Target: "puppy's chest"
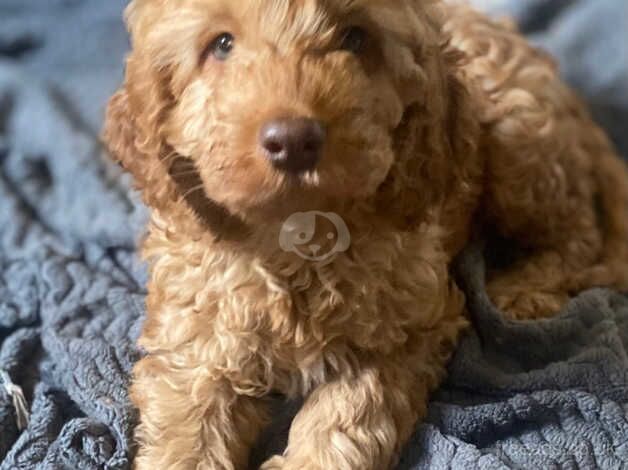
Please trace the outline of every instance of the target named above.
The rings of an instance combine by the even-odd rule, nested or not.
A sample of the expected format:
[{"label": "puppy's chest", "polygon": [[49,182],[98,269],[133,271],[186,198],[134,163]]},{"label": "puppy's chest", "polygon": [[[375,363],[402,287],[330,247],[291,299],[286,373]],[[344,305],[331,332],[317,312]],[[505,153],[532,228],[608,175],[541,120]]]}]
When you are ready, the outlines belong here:
[{"label": "puppy's chest", "polygon": [[[232,305],[240,305],[240,309],[253,310],[260,320],[259,332],[285,353],[286,349],[293,351],[296,363],[329,348],[336,349],[341,345],[359,349],[389,352],[403,345],[412,331],[431,325],[437,315],[442,293],[446,286],[446,263],[431,233],[398,234],[388,233],[355,240],[346,252],[335,253],[331,259],[320,262],[305,260],[291,254],[280,255],[268,261],[240,259],[236,260],[249,270],[251,277],[237,288],[230,288],[218,295],[230,296]],[[235,317],[235,312],[224,311],[223,314]]]},{"label": "puppy's chest", "polygon": [[350,366],[356,352],[366,351],[388,354],[403,348],[414,333],[432,327],[442,314],[447,282],[446,259],[439,248],[438,237],[432,232],[405,234],[389,233],[354,238],[349,249],[324,262],[313,262],[285,252],[263,258],[250,252],[208,250],[206,246],[185,244],[174,250],[171,238],[157,252],[151,244],[152,253],[157,255],[152,265],[152,289],[149,305],[162,320],[157,323],[167,328],[159,337],[172,337],[172,344],[187,342],[194,336],[203,355],[197,360],[210,362],[225,374],[240,378],[242,369],[250,371],[249,377],[257,377],[251,386],[256,393],[275,386],[288,393],[298,389],[305,390],[330,374]]}]

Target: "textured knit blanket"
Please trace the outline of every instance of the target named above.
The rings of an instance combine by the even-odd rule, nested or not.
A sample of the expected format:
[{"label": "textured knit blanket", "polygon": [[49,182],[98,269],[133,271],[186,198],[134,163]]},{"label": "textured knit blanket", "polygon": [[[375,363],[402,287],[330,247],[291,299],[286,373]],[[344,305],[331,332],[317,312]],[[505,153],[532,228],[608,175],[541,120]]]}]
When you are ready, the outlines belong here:
[{"label": "textured knit blanket", "polygon": [[[132,464],[131,436],[137,418],[126,393],[131,368],[138,355],[134,342],[142,322],[146,273],[134,250],[147,214],[130,188],[129,178],[108,162],[97,140],[105,102],[122,78],[122,58],[129,44],[120,18],[125,0],[0,0],[0,469],[125,469]],[[569,468],[628,469],[628,297],[605,290],[589,291],[574,300],[559,317],[546,321],[523,323],[504,321],[484,295],[482,253],[471,248],[459,266],[475,326],[464,339],[450,366],[450,376],[430,402],[429,414],[403,452],[399,469]],[[513,13],[536,42],[560,57],[565,76],[589,99],[598,119],[611,129],[625,155],[628,150],[621,127],[628,121],[628,3],[624,0],[475,0],[493,11]],[[299,404],[277,402],[276,423],[264,435],[253,460],[281,449],[289,422]]]}]

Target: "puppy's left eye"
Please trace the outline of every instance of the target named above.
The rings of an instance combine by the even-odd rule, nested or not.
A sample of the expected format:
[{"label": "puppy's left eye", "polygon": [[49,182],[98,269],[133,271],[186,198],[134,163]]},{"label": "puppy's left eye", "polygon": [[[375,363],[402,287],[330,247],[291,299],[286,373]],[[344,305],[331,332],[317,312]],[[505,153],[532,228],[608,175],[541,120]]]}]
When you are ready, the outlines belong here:
[{"label": "puppy's left eye", "polygon": [[208,48],[207,52],[214,56],[214,58],[220,61],[225,61],[229,56],[234,46],[234,38],[232,34],[226,32],[217,36],[211,43]]},{"label": "puppy's left eye", "polygon": [[367,39],[367,34],[365,30],[360,27],[355,26],[348,28],[344,31],[341,49],[346,50],[355,54],[360,53],[363,49]]}]

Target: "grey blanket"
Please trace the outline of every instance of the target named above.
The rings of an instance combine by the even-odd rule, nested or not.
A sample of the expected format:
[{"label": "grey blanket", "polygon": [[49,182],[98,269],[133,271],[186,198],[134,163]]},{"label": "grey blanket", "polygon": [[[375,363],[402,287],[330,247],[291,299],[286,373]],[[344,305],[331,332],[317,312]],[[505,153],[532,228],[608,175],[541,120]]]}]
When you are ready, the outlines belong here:
[{"label": "grey blanket", "polygon": [[[130,369],[139,355],[134,345],[142,318],[146,275],[134,248],[147,214],[130,188],[129,179],[107,161],[96,139],[106,98],[121,80],[122,58],[128,42],[120,18],[125,0],[0,0],[0,370],[0,437],[0,469],[125,469],[132,463],[131,437],[136,418],[126,393]],[[535,323],[504,322],[486,299],[483,283],[483,261],[478,250],[470,249],[459,268],[477,326],[464,339],[450,367],[450,377],[433,398],[427,418],[403,452],[400,469],[493,468],[628,468],[628,297],[604,290],[588,291],[572,302],[559,318]],[[534,40],[560,56],[566,76],[588,97],[600,120],[614,130],[625,155],[628,149],[620,131],[628,113],[628,32],[625,0],[543,0],[476,1],[501,13],[503,8],[515,13]],[[278,402],[276,425],[265,433],[255,456],[257,462],[270,452],[280,450],[290,418],[299,405]],[[26,424],[21,404],[31,415]]]}]

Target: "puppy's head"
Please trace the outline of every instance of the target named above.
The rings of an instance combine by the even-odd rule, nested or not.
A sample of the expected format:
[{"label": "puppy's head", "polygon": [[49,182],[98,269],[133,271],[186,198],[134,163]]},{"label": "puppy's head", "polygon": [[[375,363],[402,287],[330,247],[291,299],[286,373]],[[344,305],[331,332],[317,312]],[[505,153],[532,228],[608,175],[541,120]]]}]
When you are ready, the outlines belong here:
[{"label": "puppy's head", "polygon": [[441,37],[436,14],[439,1],[423,0],[134,0],[126,13],[134,48],[128,59],[125,85],[110,102],[105,138],[114,154],[134,175],[149,204],[162,206],[187,199],[201,216],[214,217],[216,211],[254,222],[284,217],[296,211],[323,210],[331,202],[366,199],[377,193],[399,155],[395,141],[411,110],[425,117],[438,114],[433,97],[439,94]]}]

